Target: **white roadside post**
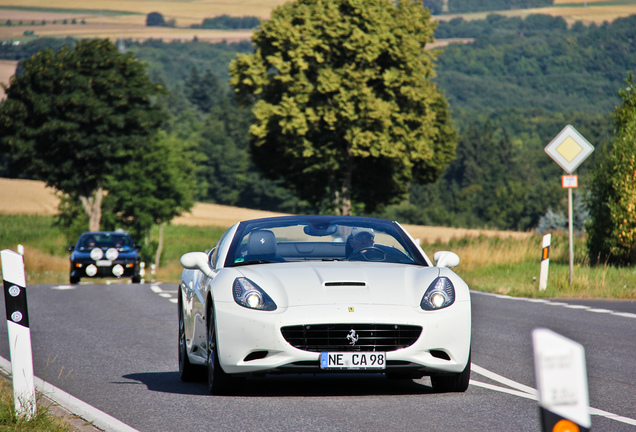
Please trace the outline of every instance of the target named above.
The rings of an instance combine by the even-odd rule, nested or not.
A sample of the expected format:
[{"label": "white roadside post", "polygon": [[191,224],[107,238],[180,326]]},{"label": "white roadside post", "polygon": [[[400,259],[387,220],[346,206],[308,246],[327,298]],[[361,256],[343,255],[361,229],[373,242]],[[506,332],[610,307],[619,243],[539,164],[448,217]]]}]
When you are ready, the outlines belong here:
[{"label": "white roadside post", "polygon": [[25,274],[23,256],[10,250],[2,250],[0,254],[4,286],[4,290],[12,368],[14,399],[16,414],[30,419],[36,414],[36,398],[34,382],[31,337],[28,317]]},{"label": "white roadside post", "polygon": [[[567,125],[545,148],[545,152],[569,174],[572,174],[581,163],[594,151],[594,147],[571,125]],[[578,178],[576,178],[576,186],[565,186],[566,179],[562,178],[562,183],[564,188],[568,187],[569,249],[569,264],[570,268],[569,277],[570,286],[573,282],[573,229],[572,200],[572,188],[578,186]],[[562,176],[570,178],[577,176]]]},{"label": "white roadside post", "polygon": [[548,329],[540,328],[532,331],[534,352],[535,374],[538,393],[542,432],[564,431],[575,432],[585,432],[590,431],[591,425],[585,356],[585,352],[582,345]]},{"label": "white roadside post", "polygon": [[539,290],[544,290],[547,288],[547,284],[549,265],[549,255],[551,240],[551,234],[547,234],[543,236],[542,251],[542,257],[540,270],[539,285]]}]

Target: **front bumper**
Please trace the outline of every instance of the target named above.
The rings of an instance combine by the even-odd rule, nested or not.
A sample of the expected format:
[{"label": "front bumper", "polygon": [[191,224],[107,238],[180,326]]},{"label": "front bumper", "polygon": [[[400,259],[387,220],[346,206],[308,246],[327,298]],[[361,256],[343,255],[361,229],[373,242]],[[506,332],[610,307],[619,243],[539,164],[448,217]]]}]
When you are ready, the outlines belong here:
[{"label": "front bumper", "polygon": [[286,341],[281,331],[282,327],[294,325],[311,325],[337,323],[352,323],[413,325],[422,327],[420,335],[412,345],[392,351],[386,351],[387,366],[386,373],[412,373],[420,376],[441,373],[458,373],[463,371],[468,361],[470,349],[471,317],[470,301],[456,302],[453,306],[437,311],[424,311],[419,308],[399,306],[352,305],[344,308],[336,305],[324,305],[295,307],[273,312],[257,311],[244,308],[232,303],[216,303],[216,324],[219,361],[224,371],[231,374],[321,372],[319,361],[320,353],[307,351],[296,348]]},{"label": "front bumper", "polygon": [[92,260],[79,260],[71,262],[70,274],[71,278],[84,278],[88,277],[92,278],[123,277],[136,277],[139,273],[139,262],[134,260],[116,260],[109,262],[99,262]]}]

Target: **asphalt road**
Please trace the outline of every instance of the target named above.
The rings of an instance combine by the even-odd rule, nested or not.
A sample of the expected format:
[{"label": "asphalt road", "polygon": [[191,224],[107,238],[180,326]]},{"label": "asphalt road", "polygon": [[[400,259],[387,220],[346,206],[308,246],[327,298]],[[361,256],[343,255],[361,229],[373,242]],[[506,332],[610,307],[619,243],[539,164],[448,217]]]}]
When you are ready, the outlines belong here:
[{"label": "asphalt road", "polygon": [[[534,301],[473,293],[473,370],[470,389],[464,394],[434,394],[427,378],[416,381],[390,381],[379,375],[364,376],[348,375],[267,377],[250,379],[243,396],[214,397],[207,394],[205,383],[181,383],[177,370],[177,327],[176,284],[125,284],[95,285],[81,284],[73,287],[41,285],[27,287],[35,374],[42,379],[141,431],[415,431],[540,431],[539,414],[532,388],[534,384],[531,331],[538,327],[548,328],[585,345],[593,431],[636,431],[636,301],[578,301],[574,300]],[[10,359],[6,326],[0,326],[0,356]]]}]

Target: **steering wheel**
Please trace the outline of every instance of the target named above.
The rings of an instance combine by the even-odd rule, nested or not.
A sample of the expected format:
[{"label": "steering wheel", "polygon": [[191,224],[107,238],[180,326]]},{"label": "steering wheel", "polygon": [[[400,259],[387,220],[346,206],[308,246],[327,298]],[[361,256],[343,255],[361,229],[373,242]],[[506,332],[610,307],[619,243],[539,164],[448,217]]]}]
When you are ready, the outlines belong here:
[{"label": "steering wheel", "polygon": [[[353,256],[359,255],[366,261],[385,261],[388,255],[385,251],[380,248],[376,246],[364,246],[355,250],[350,254],[348,259],[351,260]],[[373,259],[377,257],[379,259]]]}]

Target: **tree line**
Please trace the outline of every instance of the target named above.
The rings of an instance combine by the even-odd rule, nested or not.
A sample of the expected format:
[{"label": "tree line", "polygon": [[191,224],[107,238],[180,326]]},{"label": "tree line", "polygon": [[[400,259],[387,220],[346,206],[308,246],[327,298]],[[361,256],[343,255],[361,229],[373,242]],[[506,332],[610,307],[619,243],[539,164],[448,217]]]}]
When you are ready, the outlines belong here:
[{"label": "tree line", "polygon": [[[459,135],[455,157],[432,184],[410,183],[408,199],[389,205],[354,209],[357,213],[391,217],[409,223],[527,230],[536,227],[548,212],[564,208],[564,195],[560,186],[561,169],[542,151],[546,144],[568,123],[573,124],[598,150],[579,169],[581,188],[578,192],[579,199],[587,193],[590,175],[608,149],[612,148],[616,124],[612,110],[626,98],[617,93],[623,87],[627,71],[634,69],[633,41],[636,17],[631,17],[600,25],[566,25],[557,18],[533,15],[524,20],[491,15],[484,20],[468,22],[460,19],[437,25],[436,36],[474,38],[474,43],[450,45],[435,56],[437,64],[435,81],[446,97]],[[166,136],[187,144],[194,154],[195,174],[194,199],[248,207],[300,213],[320,211],[311,200],[303,199],[286,188],[282,178],[266,179],[251,156],[249,128],[254,122],[252,105],[239,105],[229,85],[229,64],[238,54],[251,55],[255,48],[249,44],[218,44],[149,41],[142,43],[127,42],[127,49],[146,63],[149,76],[167,90],[157,100],[168,114],[162,128]],[[17,47],[0,47],[0,56],[7,58],[26,58],[36,47],[27,44]],[[1,176],[18,176],[3,154],[0,158]],[[46,44],[46,40],[37,40],[39,49]],[[51,46],[70,42],[50,41]]]}]

